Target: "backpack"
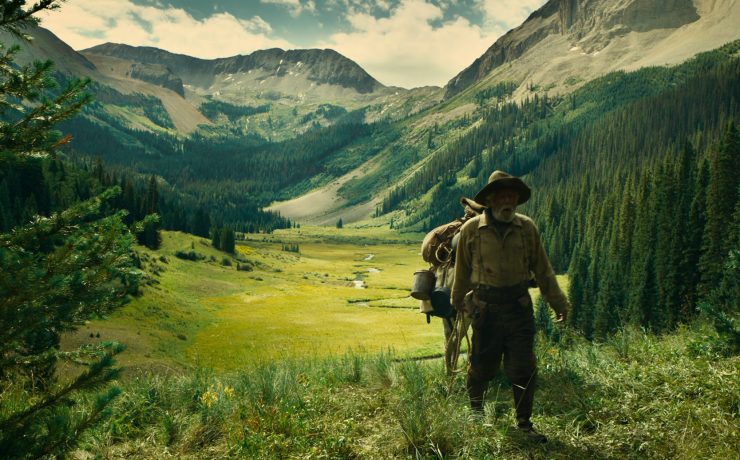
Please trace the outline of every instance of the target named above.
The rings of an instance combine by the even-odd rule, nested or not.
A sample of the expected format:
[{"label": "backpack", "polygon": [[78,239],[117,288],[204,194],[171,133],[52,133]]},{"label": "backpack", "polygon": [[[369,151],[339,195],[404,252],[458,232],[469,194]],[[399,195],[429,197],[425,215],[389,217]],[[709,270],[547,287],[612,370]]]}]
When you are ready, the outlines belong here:
[{"label": "backpack", "polygon": [[421,246],[421,255],[424,260],[432,265],[432,267],[437,268],[450,262],[453,254],[452,239],[459,231],[465,221],[462,217],[453,221],[435,228],[426,235]]},{"label": "backpack", "polygon": [[422,300],[420,306],[420,312],[427,315],[427,321],[429,324],[431,316],[435,316],[448,319],[454,317],[456,312],[450,301],[451,288],[454,280],[454,257],[456,242],[455,236],[458,235],[464,223],[482,212],[485,208],[468,198],[462,198],[460,202],[465,209],[465,216],[435,228],[426,235],[421,246],[421,254],[423,259],[430,264],[430,269],[436,277],[435,287],[428,300]]}]

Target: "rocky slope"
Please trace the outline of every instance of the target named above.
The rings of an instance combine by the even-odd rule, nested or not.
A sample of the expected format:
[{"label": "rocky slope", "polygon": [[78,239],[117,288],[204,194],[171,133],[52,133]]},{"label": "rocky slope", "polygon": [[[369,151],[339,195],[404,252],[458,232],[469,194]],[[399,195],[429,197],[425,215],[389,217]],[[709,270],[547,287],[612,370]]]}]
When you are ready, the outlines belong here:
[{"label": "rocky slope", "polygon": [[[332,50],[260,50],[249,55],[211,60],[205,60],[148,47],[137,47],[107,43],[78,53],[49,31],[42,28],[32,28],[27,31],[34,39],[20,44],[22,48],[18,62],[29,63],[35,60],[53,60],[57,71],[69,77],[89,77],[107,96],[99,99],[108,115],[131,128],[148,131],[162,130],[161,123],[147,119],[147,114],[161,109],[145,107],[152,102],[163,107],[171,121],[170,133],[189,134],[204,126],[212,126],[234,135],[257,135],[266,139],[277,140],[293,137],[317,125],[326,126],[341,120],[341,115],[362,108],[360,116],[369,121],[385,118],[401,118],[437,103],[442,97],[441,88],[432,87],[409,90],[384,86],[351,60]],[[213,104],[204,112],[203,104],[213,100],[218,113],[218,103],[224,102],[238,107],[232,110],[239,111],[241,106],[270,107],[252,116],[226,117],[214,113]],[[109,90],[124,96],[117,99],[129,101],[125,107],[117,105]],[[19,42],[14,37],[0,33],[0,41],[9,44]],[[141,100],[138,107],[128,95]]]},{"label": "rocky slope", "polygon": [[[676,65],[702,52],[711,50],[740,38],[740,2],[731,0],[550,0],[518,27],[497,40],[488,51],[449,82],[445,88],[445,102],[406,122],[406,132],[398,142],[350,174],[346,184],[339,181],[287,202],[273,204],[273,208],[290,217],[296,217],[301,221],[331,224],[331,217],[346,216],[345,222],[369,216],[374,205],[380,203],[384,192],[373,196],[370,202],[354,204],[337,191],[377,169],[390,172],[397,150],[416,149],[420,157],[414,164],[395,175],[396,184],[405,181],[427,162],[434,161],[436,152],[444,151],[443,145],[464,134],[466,123],[477,118],[476,94],[505,82],[514,82],[513,100],[521,100],[536,94],[564,94],[572,92],[587,82],[613,71],[631,71],[648,66]],[[428,138],[434,147],[428,152],[419,140]]]},{"label": "rocky slope", "polygon": [[[68,78],[89,78],[94,82],[90,90],[95,94],[99,91],[106,95],[99,101],[111,99],[110,94],[120,95],[119,99],[129,99],[128,107],[109,102],[105,104],[104,110],[121,124],[138,130],[152,130],[158,128],[143,116],[144,106],[131,107],[131,100],[138,100],[142,105],[157,99],[167,112],[176,131],[185,134],[195,131],[200,125],[208,125],[212,122],[202,115],[194,105],[183,98],[176,81],[160,66],[133,66],[129,63],[114,62],[110,61],[103,63],[90,60],[74,50],[50,31],[40,27],[34,27],[24,31],[33,39],[29,42],[20,41],[6,33],[0,33],[0,42],[7,45],[18,44],[21,48],[16,61],[20,64],[27,64],[36,61],[50,60],[54,62],[54,70]],[[115,68],[117,72],[111,71]]]},{"label": "rocky slope", "polygon": [[258,84],[265,84],[271,79],[279,80],[284,79],[303,80],[308,82],[307,90],[316,85],[332,85],[354,91],[359,94],[371,93],[384,89],[384,86],[364,71],[360,66],[333,50],[289,50],[273,49],[257,51],[249,55],[243,55],[226,58],[207,60],[171,53],[160,49],[148,47],[136,47],[119,44],[106,43],[80,52],[86,56],[97,55],[110,56],[140,64],[162,65],[179,78],[188,86],[204,91],[217,86],[227,87],[234,84],[251,82]]},{"label": "rocky slope", "polygon": [[676,64],[700,52],[716,48],[740,36],[740,5],[734,0],[550,0],[532,15],[520,26],[510,31],[498,40],[478,59],[449,82],[445,88],[445,97],[449,99],[474,86],[482,87],[499,81],[508,80],[548,89],[562,93],[570,91],[578,84],[615,70],[631,70],[650,65]]},{"label": "rocky slope", "polygon": [[148,64],[134,63],[131,67],[129,74],[132,78],[151,83],[171,90],[184,97],[184,91],[182,79],[174,75],[167,67],[160,64]]},{"label": "rocky slope", "polygon": [[225,102],[236,106],[269,107],[268,111],[261,110],[255,115],[228,119],[209,113],[210,120],[221,126],[228,126],[229,131],[257,135],[267,139],[280,140],[295,136],[317,125],[326,126],[341,120],[340,114],[362,109],[365,121],[373,121],[382,118],[400,118],[435,104],[441,99],[441,90],[437,88],[420,88],[409,90],[384,86],[351,60],[332,50],[289,50],[273,49],[257,51],[251,54],[210,60],[172,53],[156,48],[107,43],[79,52],[109,78],[120,80],[135,80],[147,82],[173,91],[183,97],[195,108],[202,111],[203,104],[213,101]]}]

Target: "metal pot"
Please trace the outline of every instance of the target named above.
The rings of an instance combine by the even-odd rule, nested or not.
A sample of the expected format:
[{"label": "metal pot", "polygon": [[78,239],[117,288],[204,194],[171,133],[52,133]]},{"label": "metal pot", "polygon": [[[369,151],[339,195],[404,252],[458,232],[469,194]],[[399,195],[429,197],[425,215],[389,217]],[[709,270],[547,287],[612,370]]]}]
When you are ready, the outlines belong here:
[{"label": "metal pot", "polygon": [[435,274],[430,270],[417,270],[414,274],[414,278],[411,296],[420,300],[429,300],[435,285],[436,279]]}]

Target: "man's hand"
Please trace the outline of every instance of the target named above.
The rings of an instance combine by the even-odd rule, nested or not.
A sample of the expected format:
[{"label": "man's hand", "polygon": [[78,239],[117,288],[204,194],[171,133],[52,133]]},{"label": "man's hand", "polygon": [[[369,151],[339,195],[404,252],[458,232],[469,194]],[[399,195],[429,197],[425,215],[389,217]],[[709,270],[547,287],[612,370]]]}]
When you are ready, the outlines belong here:
[{"label": "man's hand", "polygon": [[555,322],[558,323],[564,323],[567,319],[567,310],[563,310],[565,311],[557,312],[556,314],[556,318]]}]

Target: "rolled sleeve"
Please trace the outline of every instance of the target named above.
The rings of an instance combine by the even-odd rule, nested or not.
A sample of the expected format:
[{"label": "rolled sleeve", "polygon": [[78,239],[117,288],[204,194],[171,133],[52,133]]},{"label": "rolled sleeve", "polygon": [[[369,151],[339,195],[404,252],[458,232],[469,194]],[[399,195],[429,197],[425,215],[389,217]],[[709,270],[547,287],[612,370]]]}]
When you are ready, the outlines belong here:
[{"label": "rolled sleeve", "polygon": [[555,274],[548,257],[542,244],[538,229],[533,223],[533,252],[531,262],[531,268],[534,274],[541,293],[553,309],[558,313],[567,312],[570,308],[569,302],[566,296],[558,284]]}]

